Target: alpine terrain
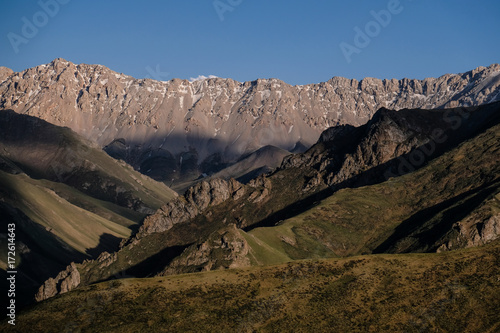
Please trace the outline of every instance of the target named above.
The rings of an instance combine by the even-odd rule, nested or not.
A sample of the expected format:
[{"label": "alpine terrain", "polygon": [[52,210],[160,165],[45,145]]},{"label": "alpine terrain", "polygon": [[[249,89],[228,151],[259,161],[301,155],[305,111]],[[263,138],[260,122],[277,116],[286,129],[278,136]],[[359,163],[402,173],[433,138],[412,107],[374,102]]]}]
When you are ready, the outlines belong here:
[{"label": "alpine terrain", "polygon": [[[383,80],[368,78],[359,81],[336,77],[319,84],[291,86],[277,79],[262,79],[243,83],[223,78],[159,81],[132,78],[99,65],[77,65],[59,58],[50,63],[16,73],[0,67],[0,221],[5,231],[7,223],[16,223],[18,284],[26,285],[19,299],[25,306],[16,318],[16,327],[0,322],[1,331],[48,332],[142,332],[235,332],[318,331],[497,332],[500,325],[500,64],[422,80]],[[1,237],[0,244],[4,252],[7,237]],[[6,275],[7,263],[2,261],[2,274]]]},{"label": "alpine terrain", "polygon": [[[436,108],[478,105],[500,100],[500,65],[496,64],[460,74],[447,74],[438,78],[391,80],[367,78],[360,81],[337,77],[323,83],[298,86],[291,86],[277,79],[261,79],[250,82],[238,82],[231,79],[213,78],[190,82],[186,80],[155,81],[150,79],[136,79],[99,65],[74,64],[63,59],[55,59],[52,63],[16,73],[4,67],[0,68],[0,107],[40,118],[58,126],[65,126],[102,147],[112,156],[125,161],[141,172],[183,191],[196,179],[219,171],[260,148],[270,145],[293,153],[302,152],[314,144],[325,129],[339,124],[360,125],[366,123],[380,107],[398,110],[406,108]],[[271,162],[267,160],[270,164],[280,164],[279,158]],[[231,171],[223,174],[231,177]]]}]

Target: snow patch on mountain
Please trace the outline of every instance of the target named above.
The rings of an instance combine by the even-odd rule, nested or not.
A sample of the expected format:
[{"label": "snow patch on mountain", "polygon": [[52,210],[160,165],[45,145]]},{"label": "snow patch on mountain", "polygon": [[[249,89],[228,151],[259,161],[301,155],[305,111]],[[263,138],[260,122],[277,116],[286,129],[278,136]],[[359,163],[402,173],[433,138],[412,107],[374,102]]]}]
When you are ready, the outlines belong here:
[{"label": "snow patch on mountain", "polygon": [[206,76],[202,75],[200,75],[196,77],[190,77],[189,81],[191,82],[200,81],[208,79],[218,78],[217,76],[213,75]]}]

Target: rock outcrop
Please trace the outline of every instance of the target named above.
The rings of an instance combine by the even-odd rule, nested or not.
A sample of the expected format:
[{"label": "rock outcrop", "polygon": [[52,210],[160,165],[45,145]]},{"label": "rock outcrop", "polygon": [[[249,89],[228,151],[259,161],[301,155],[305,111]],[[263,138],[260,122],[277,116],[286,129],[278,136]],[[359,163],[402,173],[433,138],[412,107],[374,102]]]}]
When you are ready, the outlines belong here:
[{"label": "rock outcrop", "polygon": [[206,241],[188,248],[178,257],[176,258],[159,274],[160,276],[213,270],[230,268],[245,267],[250,266],[250,260],[247,256],[249,252],[250,248],[244,237],[242,235],[243,231],[239,229],[233,223],[227,227],[217,231],[210,235]]},{"label": "rock outcrop", "polygon": [[75,264],[76,263],[71,263],[65,270],[60,272],[55,278],[50,278],[41,286],[39,290],[35,296],[35,300],[39,302],[54,296],[60,294],[70,291],[77,287],[80,283],[80,274]]},{"label": "rock outcrop", "polygon": [[482,221],[474,223],[470,226],[470,221],[466,221],[462,224],[459,224],[460,231],[460,235],[468,241],[466,247],[472,247],[486,244],[496,239],[500,236],[500,214],[496,214]]},{"label": "rock outcrop", "polygon": [[437,252],[447,251],[478,246],[486,244],[500,238],[500,213],[496,213],[499,200],[495,197],[484,202],[482,206],[471,213],[468,217],[454,224],[452,229],[448,236],[446,241],[438,247]]},{"label": "rock outcrop", "polygon": [[245,186],[233,179],[228,181],[220,179],[214,179],[207,181],[203,181],[189,188],[185,194],[177,199],[169,202],[154,214],[146,218],[135,238],[139,238],[146,234],[166,231],[173,227],[173,225],[187,221],[193,218],[202,212],[210,206],[215,206],[229,199],[238,200],[245,192]]}]

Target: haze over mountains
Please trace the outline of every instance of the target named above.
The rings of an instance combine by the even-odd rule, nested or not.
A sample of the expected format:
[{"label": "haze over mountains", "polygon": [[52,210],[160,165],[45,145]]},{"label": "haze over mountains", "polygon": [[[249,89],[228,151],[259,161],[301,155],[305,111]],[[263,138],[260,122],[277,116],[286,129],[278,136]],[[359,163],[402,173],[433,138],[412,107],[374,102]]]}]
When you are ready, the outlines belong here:
[{"label": "haze over mountains", "polygon": [[143,173],[170,184],[197,179],[204,173],[209,175],[220,170],[262,147],[270,145],[292,152],[301,152],[316,142],[322,131],[337,124],[363,125],[381,107],[399,110],[405,108],[434,108],[477,105],[500,100],[500,65],[496,64],[461,74],[447,74],[438,78],[390,80],[367,78],[360,81],[337,77],[323,83],[298,86],[291,86],[277,79],[260,79],[250,82],[238,82],[231,79],[212,78],[190,82],[186,80],[155,81],[150,79],[136,79],[99,65],[74,64],[61,59],[17,73],[5,68],[0,69],[0,108],[11,109],[17,112],[38,117],[57,125],[69,127],[84,137],[98,144],[114,157],[123,159]]}]

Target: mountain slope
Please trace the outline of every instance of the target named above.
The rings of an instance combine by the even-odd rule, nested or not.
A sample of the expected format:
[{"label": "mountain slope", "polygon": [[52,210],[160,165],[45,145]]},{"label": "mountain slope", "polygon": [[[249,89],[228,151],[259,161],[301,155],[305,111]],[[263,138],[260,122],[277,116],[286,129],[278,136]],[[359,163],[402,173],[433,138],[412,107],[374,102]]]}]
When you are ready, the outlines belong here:
[{"label": "mountain slope", "polygon": [[[314,256],[324,256],[325,251],[330,256],[344,256],[363,253],[378,252],[405,252],[436,251],[440,249],[454,249],[466,246],[482,244],[500,235],[500,224],[497,220],[500,216],[500,181],[498,177],[500,173],[499,153],[500,149],[500,126],[498,125],[433,161],[417,171],[379,184],[351,189],[344,189],[319,202],[312,208],[297,216],[281,222],[279,226],[251,230],[248,234],[267,244],[273,244],[292,259],[297,259]],[[467,235],[464,230],[479,230],[475,235]],[[477,214],[477,210],[482,210],[482,214]],[[432,238],[423,236],[432,234]]]},{"label": "mountain slope", "polygon": [[369,253],[434,252],[484,244],[500,236],[500,146],[500,125],[496,125],[456,148],[439,157],[415,172],[374,185],[339,190],[327,198],[318,201],[299,215],[280,221],[279,225],[255,228],[245,232],[234,227],[218,230],[201,243],[192,245],[170,263],[160,274],[165,275],[253,265],[272,264],[307,258],[340,257]]},{"label": "mountain slope", "polygon": [[[129,166],[110,157],[98,147],[85,140],[69,129],[55,126],[37,118],[19,114],[5,109],[0,114],[0,222],[6,231],[7,224],[14,222],[16,226],[17,266],[19,282],[24,286],[18,299],[20,304],[30,301],[37,288],[47,279],[63,269],[72,262],[95,258],[103,251],[116,251],[121,240],[130,236],[147,214],[153,212],[162,205],[176,197],[176,193],[165,186],[135,171]],[[2,232],[0,252],[6,255],[6,233]],[[6,264],[2,259],[1,264],[2,276],[5,276]]]},{"label": "mountain slope", "polygon": [[309,147],[316,142],[322,131],[339,123],[357,126],[366,122],[381,106],[398,110],[405,108],[434,108],[478,105],[500,99],[500,65],[478,68],[462,74],[447,74],[440,77],[421,80],[383,80],[368,78],[359,81],[336,77],[326,82],[301,86],[291,86],[277,79],[262,79],[243,83],[228,79],[215,78],[192,82],[176,79],[168,81],[140,80],[114,72],[104,66],[76,64],[57,58],[52,63],[35,67],[19,73],[12,73],[5,69],[0,87],[0,108],[10,108],[19,113],[36,116],[57,125],[69,127],[86,138],[97,143],[112,155],[123,159],[140,171],[157,179],[172,182],[197,179],[202,173],[212,174],[243,156],[269,144],[290,151],[299,146]]},{"label": "mountain slope", "polygon": [[100,149],[89,142],[85,141],[69,129],[58,127],[37,118],[18,114],[12,111],[5,110],[0,112],[0,158],[10,166],[14,165],[33,178],[40,178],[67,184],[93,197],[111,202],[144,213],[151,213],[157,207],[176,196],[175,192],[165,186],[139,174],[123,163],[118,162],[111,158]]},{"label": "mountain slope", "polygon": [[500,245],[497,241],[489,245],[466,250],[432,254],[420,254],[364,256],[341,259],[299,261],[278,266],[258,267],[145,279],[128,279],[105,282],[79,289],[41,303],[19,314],[14,329],[4,321],[1,326],[5,332],[28,331],[60,332],[61,330],[82,331],[98,329],[102,332],[143,332],[202,331],[239,332],[314,331],[323,332],[338,331],[417,332],[428,331],[459,332],[494,332],[499,330],[498,309],[500,305],[499,271]]},{"label": "mountain slope", "polygon": [[[468,197],[475,198],[478,210],[482,202],[489,202],[495,207],[495,194],[498,189],[498,134],[500,119],[499,102],[477,108],[438,110],[411,110],[393,111],[382,109],[365,125],[359,127],[341,126],[325,131],[319,142],[305,153],[285,159],[280,168],[270,175],[263,175],[244,185],[233,180],[227,181],[215,179],[200,182],[178,198],[145,219],[138,232],[125,243],[119,251],[111,255],[75,266],[81,274],[81,284],[85,285],[110,278],[118,274],[126,274],[139,277],[262,264],[269,264],[302,258],[345,256],[375,251],[398,227],[435,205],[434,214],[417,220],[416,226],[439,226],[444,221],[439,214],[454,206],[463,207]],[[453,223],[470,218],[467,232],[487,221],[478,217],[488,217],[485,210],[475,218],[471,217],[480,211],[461,209],[462,214],[453,221],[446,220],[433,242],[424,239],[415,241],[413,251],[434,251],[453,239]],[[433,134],[438,127],[440,135],[427,159],[411,166],[421,170],[404,176],[403,161],[413,161],[416,152],[430,151]],[[467,115],[467,121],[457,128],[455,122],[448,122],[443,119]],[[454,160],[470,150],[468,159]],[[478,244],[488,239],[479,234]],[[373,209],[381,209],[381,214],[374,214]],[[496,229],[493,220],[488,226]],[[459,248],[468,244],[455,244]],[[498,237],[494,231],[490,236]]]},{"label": "mountain slope", "polygon": [[290,155],[290,152],[273,146],[265,146],[250,154],[242,157],[239,161],[211,176],[211,178],[223,178],[225,179],[234,178],[241,182],[246,183],[252,179],[255,178],[261,174],[271,171],[280,166],[282,161],[285,156]]}]

